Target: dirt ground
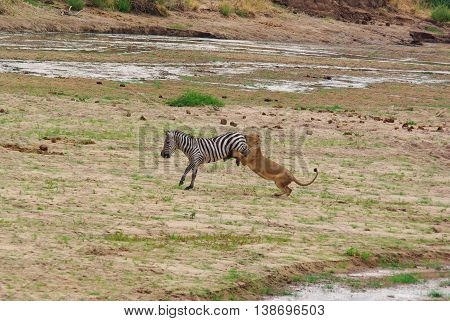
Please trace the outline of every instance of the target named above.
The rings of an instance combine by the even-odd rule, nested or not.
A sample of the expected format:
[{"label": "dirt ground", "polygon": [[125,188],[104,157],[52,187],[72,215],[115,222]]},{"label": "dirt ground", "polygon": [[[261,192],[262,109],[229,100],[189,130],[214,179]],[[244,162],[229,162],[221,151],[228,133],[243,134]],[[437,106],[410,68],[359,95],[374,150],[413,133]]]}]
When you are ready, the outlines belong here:
[{"label": "dirt ground", "polygon": [[[55,1],[55,5],[40,7],[34,7],[27,3],[22,3],[14,8],[10,14],[2,15],[0,21],[0,31],[15,32],[96,32],[171,35],[206,37],[214,37],[232,39],[262,40],[337,44],[409,44],[412,40],[409,33],[412,30],[423,30],[427,26],[433,26],[430,22],[404,13],[390,14],[390,18],[368,20],[363,18],[365,24],[361,24],[357,18],[351,23],[335,20],[325,16],[324,18],[309,16],[303,13],[293,11],[281,6],[265,14],[260,14],[253,18],[244,18],[234,15],[230,17],[223,17],[216,9],[211,10],[209,2],[200,6],[199,11],[181,12],[172,11],[169,17],[161,17],[146,15],[126,14],[114,11],[104,11],[94,8],[87,8],[80,14],[76,16],[61,16],[60,9],[65,6],[61,3]],[[442,31],[448,33],[448,28],[443,27]]]},{"label": "dirt ground", "polygon": [[[386,82],[359,89],[320,89],[305,93],[297,93],[234,89],[220,84],[202,83],[186,79],[123,83],[114,81],[76,78],[49,78],[2,72],[0,81],[0,298],[12,300],[129,300],[257,298],[267,293],[268,288],[287,281],[292,273],[342,270],[400,260],[427,264],[448,263],[450,150],[448,128],[450,92],[448,83],[419,84]],[[168,160],[160,158],[164,129],[183,127],[207,135],[206,126],[220,132],[236,130],[261,132],[266,140],[264,150],[272,159],[288,166],[302,180],[308,180],[314,167],[319,168],[319,177],[313,185],[303,188],[296,186],[290,198],[275,198],[276,187],[243,167],[237,167],[230,161],[205,165],[200,169],[194,190],[186,191],[177,186],[186,164],[183,154]],[[167,100],[182,94],[187,88],[222,97],[226,107],[168,107]],[[439,46],[429,49],[410,48],[409,56],[448,62],[448,48]],[[18,50],[0,50],[3,59],[26,59],[37,53]],[[175,55],[170,51],[158,51],[159,61],[199,59],[197,55]],[[40,52],[42,60],[73,60],[73,53]],[[82,53],[85,61],[110,60],[106,54]],[[245,55],[223,55],[220,59],[245,60]],[[401,56],[401,48],[383,52],[390,57]],[[323,71],[310,71],[312,76],[324,77]],[[387,63],[370,61],[371,67]],[[222,119],[227,119],[227,125],[219,125]],[[261,61],[275,58],[260,56]]]}]

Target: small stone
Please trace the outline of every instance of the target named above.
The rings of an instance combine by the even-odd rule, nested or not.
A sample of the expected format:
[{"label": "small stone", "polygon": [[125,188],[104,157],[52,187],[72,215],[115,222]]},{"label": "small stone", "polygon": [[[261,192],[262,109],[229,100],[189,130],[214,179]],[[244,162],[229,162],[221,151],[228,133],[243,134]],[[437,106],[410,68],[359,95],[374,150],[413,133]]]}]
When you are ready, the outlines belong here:
[{"label": "small stone", "polygon": [[279,125],[277,125],[272,128],[276,129],[281,129],[283,128]]},{"label": "small stone", "polygon": [[235,127],[237,127],[237,123],[234,122],[230,122],[230,126]]},{"label": "small stone", "polygon": [[7,114],[8,112],[6,109],[2,108],[0,109],[0,113],[2,113]]},{"label": "small stone", "polygon": [[57,139],[55,138],[51,138],[51,142],[54,143],[58,142],[57,141]]},{"label": "small stone", "polygon": [[332,120],[328,120],[328,124],[330,124],[334,122]]},{"label": "small stone", "polygon": [[270,102],[273,100],[269,98],[265,98],[264,101],[266,102]]},{"label": "small stone", "polygon": [[141,115],[139,119],[140,120],[145,121],[146,119],[147,118],[143,115]]},{"label": "small stone", "polygon": [[129,111],[127,111],[125,115],[127,117],[131,117],[131,112]]},{"label": "small stone", "polygon": [[314,132],[310,129],[307,129],[306,132],[307,135],[312,135],[313,133]]},{"label": "small stone", "polygon": [[186,114],[190,114],[189,115],[191,114],[190,110],[186,110]]},{"label": "small stone", "polygon": [[352,132],[346,131],[345,133],[344,131],[344,135],[348,135],[351,136],[352,134]]},{"label": "small stone", "polygon": [[102,85],[102,81],[97,81],[96,84],[98,85]]},{"label": "small stone", "polygon": [[125,87],[127,85],[123,84],[120,84],[120,87]]},{"label": "small stone", "polygon": [[444,127],[440,126],[437,128],[437,132],[442,132],[443,130],[443,128]]},{"label": "small stone", "polygon": [[389,27],[391,24],[388,22],[387,21],[385,25]]},{"label": "small stone", "polygon": [[431,226],[431,230],[435,233],[440,233],[440,230],[437,228],[433,226],[432,228]]},{"label": "small stone", "polygon": [[224,95],[223,94],[222,99],[227,99],[227,96]]},{"label": "small stone", "polygon": [[400,128],[398,127],[393,128],[396,130],[397,130]]},{"label": "small stone", "polygon": [[262,115],[268,115],[264,112],[262,112]]},{"label": "small stone", "polygon": [[323,79],[330,80],[332,80],[332,77],[330,76],[324,76]]},{"label": "small stone", "polygon": [[41,144],[39,147],[40,150],[46,152],[48,151],[48,146],[44,144]]},{"label": "small stone", "polygon": [[164,97],[161,95],[159,95],[159,98],[162,99]]},{"label": "small stone", "polygon": [[426,129],[422,126],[418,126],[418,129],[423,130],[424,130]]},{"label": "small stone", "polygon": [[220,124],[225,125],[227,124],[227,120],[225,119],[221,119],[220,122]]},{"label": "small stone", "polygon": [[246,118],[245,114],[243,117],[242,115],[242,119],[246,119]]},{"label": "small stone", "polygon": [[99,102],[101,101],[98,100],[94,101],[94,103],[101,103]]},{"label": "small stone", "polygon": [[384,121],[384,123],[394,123],[395,119],[393,118],[385,118]]}]

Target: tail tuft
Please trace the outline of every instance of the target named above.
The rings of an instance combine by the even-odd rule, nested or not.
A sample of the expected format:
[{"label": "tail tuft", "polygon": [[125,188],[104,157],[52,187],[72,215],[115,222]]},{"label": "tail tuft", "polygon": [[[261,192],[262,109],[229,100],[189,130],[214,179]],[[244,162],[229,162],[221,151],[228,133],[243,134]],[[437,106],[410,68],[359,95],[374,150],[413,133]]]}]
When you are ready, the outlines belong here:
[{"label": "tail tuft", "polygon": [[317,168],[313,168],[315,169],[313,171],[317,173],[318,172]]}]

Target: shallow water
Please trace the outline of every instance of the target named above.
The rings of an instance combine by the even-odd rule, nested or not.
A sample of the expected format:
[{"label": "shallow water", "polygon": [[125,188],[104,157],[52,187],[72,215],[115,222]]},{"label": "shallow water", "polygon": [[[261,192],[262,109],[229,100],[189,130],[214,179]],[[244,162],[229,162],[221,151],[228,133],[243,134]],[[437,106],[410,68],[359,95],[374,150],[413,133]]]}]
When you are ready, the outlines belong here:
[{"label": "shallow water", "polygon": [[[450,278],[437,278],[421,281],[415,284],[404,284],[395,286],[380,288],[365,288],[357,289],[337,283],[300,284],[291,288],[293,294],[289,296],[268,297],[267,300],[302,300],[306,301],[310,300],[337,301],[341,300],[350,301],[354,300],[358,301],[399,300],[425,300],[430,299],[429,293],[434,290],[442,294],[444,298],[450,298],[450,286],[442,286],[442,282],[448,282]],[[354,273],[338,274],[336,276],[358,280],[376,278],[378,279],[398,274],[425,272],[429,271],[425,267],[399,270],[385,269],[373,269],[366,271]],[[443,271],[450,271],[450,266],[446,266]]]},{"label": "shallow water", "polygon": [[[194,81],[201,81],[198,77],[223,76],[224,80],[217,84],[248,90],[262,89],[271,91],[298,92],[310,91],[319,88],[364,88],[373,84],[389,82],[398,83],[429,84],[449,82],[450,71],[445,63],[441,64],[442,70],[424,71],[423,66],[430,63],[409,58],[400,59],[372,58],[361,55],[350,55],[342,53],[336,48],[327,48],[318,46],[250,41],[134,35],[43,33],[45,34],[12,34],[0,33],[0,48],[27,50],[97,52],[113,52],[120,54],[166,49],[178,51],[191,50],[218,52],[238,52],[265,55],[333,57],[343,59],[352,59],[385,62],[395,61],[412,65],[408,70],[382,68],[337,66],[330,63],[324,64],[295,64],[248,62],[215,62],[194,64],[181,62],[169,63],[127,63],[59,61],[11,60],[0,60],[0,72],[17,73],[48,77],[74,77],[123,81],[176,80],[188,76]],[[326,70],[329,75],[328,79],[303,79],[301,70]],[[276,71],[280,79],[260,79],[251,74],[258,71]],[[283,79],[283,71],[291,75],[290,79]],[[299,74],[298,79],[291,79],[294,74]],[[215,82],[202,80],[211,84]],[[235,75],[241,75],[237,80]]]},{"label": "shallow water", "polygon": [[301,286],[295,289],[294,295],[271,298],[269,300],[275,300],[290,301],[294,300],[315,301],[319,300],[324,301],[367,301],[416,300],[425,300],[430,299],[429,294],[432,290],[438,291],[448,298],[450,294],[449,288],[440,287],[440,283],[449,279],[442,278],[440,279],[433,279],[422,283],[409,285],[401,285],[393,287],[357,290],[341,285],[333,285],[331,288],[323,284]]}]

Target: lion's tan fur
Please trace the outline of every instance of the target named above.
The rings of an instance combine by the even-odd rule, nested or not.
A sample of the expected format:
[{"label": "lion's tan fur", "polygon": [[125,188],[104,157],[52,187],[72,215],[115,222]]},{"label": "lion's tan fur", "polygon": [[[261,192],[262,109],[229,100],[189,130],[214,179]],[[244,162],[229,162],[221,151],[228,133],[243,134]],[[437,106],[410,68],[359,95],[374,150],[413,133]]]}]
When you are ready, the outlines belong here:
[{"label": "lion's tan fur", "polygon": [[275,196],[280,196],[286,193],[288,197],[292,191],[292,190],[288,185],[293,182],[297,183],[298,185],[305,186],[312,184],[314,182],[318,175],[317,169],[313,169],[316,173],[315,177],[308,183],[302,183],[297,180],[292,173],[283,166],[262,155],[260,144],[261,144],[261,140],[259,134],[250,134],[245,136],[251,153],[245,158],[240,152],[234,151],[233,156],[241,161],[243,165],[247,166],[259,176],[265,179],[274,181],[277,187],[283,192],[275,194]]}]

